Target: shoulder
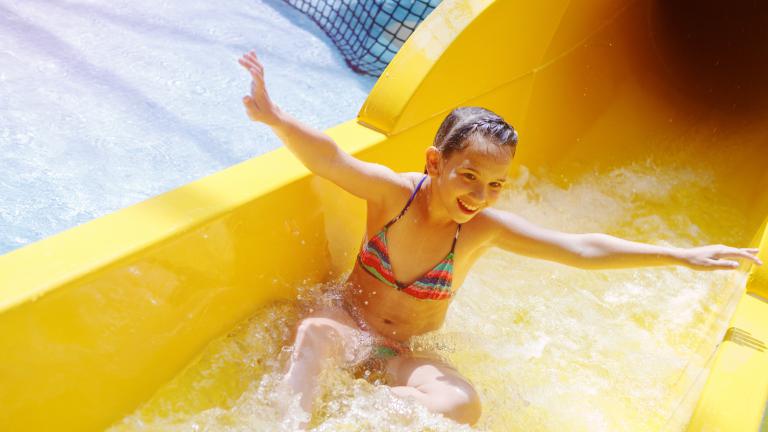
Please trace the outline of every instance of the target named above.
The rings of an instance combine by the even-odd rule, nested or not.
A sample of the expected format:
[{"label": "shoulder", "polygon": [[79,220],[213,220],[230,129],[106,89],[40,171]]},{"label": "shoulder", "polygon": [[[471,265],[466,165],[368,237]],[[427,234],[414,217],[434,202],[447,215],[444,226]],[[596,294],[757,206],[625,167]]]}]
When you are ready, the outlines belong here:
[{"label": "shoulder", "polygon": [[485,209],[472,220],[477,219],[478,224],[486,235],[493,238],[498,236],[519,235],[530,235],[535,234],[543,229],[522,217],[512,212],[496,208],[490,207]]},{"label": "shoulder", "polygon": [[404,184],[407,184],[408,190],[412,192],[418,184],[426,174],[414,172],[403,172],[398,174],[403,180]]},{"label": "shoulder", "polygon": [[486,228],[499,232],[498,231],[515,227],[520,227],[523,225],[532,225],[526,219],[519,215],[509,211],[491,207],[485,209],[478,215]]},{"label": "shoulder", "polygon": [[498,235],[500,221],[503,217],[503,211],[490,207],[482,210],[469,221],[462,225],[461,235],[464,239],[464,243],[473,251],[484,251],[493,246],[494,238]]},{"label": "shoulder", "polygon": [[397,179],[391,192],[381,200],[377,202],[373,201],[368,201],[368,206],[369,214],[374,215],[382,215],[388,219],[390,215],[399,213],[425,174],[415,173],[417,172],[397,172],[395,174]]},{"label": "shoulder", "polygon": [[527,221],[520,216],[512,212],[492,207],[489,207],[484,209],[466,224],[473,232],[481,244],[489,246],[493,246],[497,244],[500,239],[512,236],[529,235],[535,231],[536,226]]},{"label": "shoulder", "polygon": [[394,192],[385,203],[387,207],[393,206],[398,207],[402,207],[409,198],[425,174],[413,172],[400,172],[396,174],[399,180],[397,183],[397,187]]},{"label": "shoulder", "polygon": [[493,235],[494,232],[499,229],[500,224],[503,223],[504,218],[511,213],[492,207],[488,207],[479,212],[469,223],[479,232],[481,232],[487,235]]}]

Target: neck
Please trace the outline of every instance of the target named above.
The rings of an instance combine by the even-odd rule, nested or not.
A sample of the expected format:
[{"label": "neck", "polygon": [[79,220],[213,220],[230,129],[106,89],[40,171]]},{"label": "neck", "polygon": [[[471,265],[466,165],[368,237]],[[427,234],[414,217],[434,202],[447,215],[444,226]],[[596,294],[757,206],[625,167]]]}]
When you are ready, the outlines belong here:
[{"label": "neck", "polygon": [[426,210],[425,221],[431,226],[439,227],[446,226],[454,226],[456,223],[450,216],[442,204],[440,203],[435,190],[433,186],[432,177],[428,177],[425,181],[423,186],[426,199]]}]

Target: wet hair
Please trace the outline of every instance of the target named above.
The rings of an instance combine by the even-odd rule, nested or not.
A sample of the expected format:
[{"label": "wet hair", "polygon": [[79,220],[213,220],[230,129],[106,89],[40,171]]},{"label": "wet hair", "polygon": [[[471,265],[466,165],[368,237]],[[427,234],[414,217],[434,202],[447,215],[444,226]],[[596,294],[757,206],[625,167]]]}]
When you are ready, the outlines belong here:
[{"label": "wet hair", "polygon": [[467,106],[456,108],[449,113],[441,124],[435,136],[433,146],[440,150],[444,159],[447,159],[450,155],[467,147],[475,137],[482,137],[499,146],[508,146],[515,150],[518,140],[518,135],[514,128],[506,122],[503,118],[491,111],[481,107]]}]

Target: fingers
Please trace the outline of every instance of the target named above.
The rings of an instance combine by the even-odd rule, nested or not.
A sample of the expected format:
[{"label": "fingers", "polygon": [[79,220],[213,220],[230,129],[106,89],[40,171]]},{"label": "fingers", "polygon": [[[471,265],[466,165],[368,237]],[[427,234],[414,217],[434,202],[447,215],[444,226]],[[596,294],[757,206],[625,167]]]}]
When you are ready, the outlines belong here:
[{"label": "fingers", "polygon": [[259,65],[240,59],[239,63],[249,71],[253,79],[257,78],[263,79],[263,66]]},{"label": "fingers", "polygon": [[263,100],[266,96],[266,92],[265,87],[263,82],[257,79],[253,79],[251,83],[251,98],[255,101],[259,101]]},{"label": "fingers", "polygon": [[751,260],[757,264],[762,266],[762,261],[755,255],[758,253],[758,249],[752,248],[727,248],[716,255],[718,258],[722,257],[739,258],[743,258]]},{"label": "fingers", "polygon": [[254,51],[249,51],[240,58],[250,61],[254,63],[259,63],[258,58],[255,53]]},{"label": "fingers", "polygon": [[758,249],[749,248],[747,249],[742,249],[742,253],[744,257],[750,259],[756,263],[756,264],[761,265],[763,264],[761,260],[756,256],[759,251]]},{"label": "fingers", "polygon": [[260,64],[260,63],[256,54],[255,51],[250,51],[244,55],[248,58],[250,59],[255,63]]},{"label": "fingers", "polygon": [[241,65],[249,71],[254,79],[258,77],[263,81],[263,77],[264,71],[263,66],[258,59],[255,52],[251,51],[242,56],[238,61]]},{"label": "fingers", "polygon": [[245,96],[242,100],[244,106],[249,113],[255,115],[260,115],[264,113],[264,109],[267,105],[263,101],[259,101],[251,96]]},{"label": "fingers", "polygon": [[[251,51],[241,57],[238,61],[240,64],[250,72],[252,78],[251,87],[251,96],[248,100],[256,106],[256,100],[260,100],[264,97],[266,97],[266,91],[264,81],[264,74],[263,67],[256,56],[255,52]],[[243,102],[247,104],[247,99]]]},{"label": "fingers", "polygon": [[250,96],[245,96],[242,101],[246,111],[246,113],[251,120],[258,121],[262,121],[262,113],[258,105],[253,98],[249,97]]},{"label": "fingers", "polygon": [[262,73],[263,73],[263,65],[257,62],[254,62],[250,60],[243,58],[242,58],[238,60],[239,63],[249,70],[256,70]]},{"label": "fingers", "polygon": [[759,249],[755,248],[737,248],[718,244],[699,247],[691,249],[691,254],[689,258],[689,262],[695,268],[702,270],[727,269],[735,269],[741,266],[741,260],[750,260],[757,265],[763,265],[762,260],[758,257]]},{"label": "fingers", "polygon": [[728,269],[732,270],[739,267],[739,263],[735,261],[729,260],[710,259],[706,259],[698,264],[697,268],[701,270],[713,270]]},{"label": "fingers", "polygon": [[259,104],[257,102],[253,97],[249,96],[244,96],[243,101],[244,105],[248,108],[253,108],[257,110],[261,109],[260,108]]},{"label": "fingers", "polygon": [[739,267],[739,263],[737,261],[725,260],[717,260],[716,262],[716,266],[721,268],[732,269]]},{"label": "fingers", "polygon": [[251,87],[251,101],[255,98],[259,98],[261,93],[265,93],[265,89],[263,73],[263,67],[259,62],[254,52],[250,51],[238,60],[239,63],[250,72],[252,78]]}]

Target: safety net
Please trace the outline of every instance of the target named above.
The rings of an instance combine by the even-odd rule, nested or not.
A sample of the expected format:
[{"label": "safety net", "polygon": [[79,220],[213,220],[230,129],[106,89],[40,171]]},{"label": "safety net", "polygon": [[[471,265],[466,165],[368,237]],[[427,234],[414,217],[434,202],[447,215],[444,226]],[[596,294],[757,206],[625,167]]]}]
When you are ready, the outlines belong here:
[{"label": "safety net", "polygon": [[441,0],[283,0],[287,3],[307,15],[316,22],[338,48],[349,66],[356,72],[376,76],[380,75],[405,41],[413,32],[418,24],[439,4]]}]

